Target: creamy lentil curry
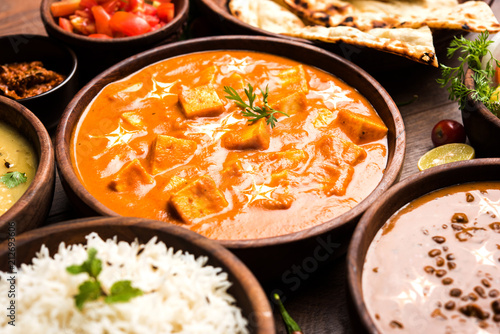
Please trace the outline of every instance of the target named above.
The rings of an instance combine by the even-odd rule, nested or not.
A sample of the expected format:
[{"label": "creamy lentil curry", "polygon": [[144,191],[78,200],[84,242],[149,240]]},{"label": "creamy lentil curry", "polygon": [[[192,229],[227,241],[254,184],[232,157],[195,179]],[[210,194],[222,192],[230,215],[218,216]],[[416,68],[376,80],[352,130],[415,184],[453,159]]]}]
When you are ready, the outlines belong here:
[{"label": "creamy lentil curry", "polygon": [[0,216],[10,209],[25,192],[31,183],[35,175],[37,166],[37,156],[28,140],[21,135],[18,131],[6,123],[0,122]]},{"label": "creamy lentil curry", "polygon": [[363,270],[362,283],[363,294],[368,310],[381,333],[500,333],[500,182],[467,184],[442,189],[424,196],[410,203],[391,217],[374,238],[369,248]]},{"label": "creamy lentil curry", "polygon": [[[322,223],[347,211],[367,196],[381,180],[387,159],[387,128],[366,98],[337,78],[316,68],[274,55],[242,51],[213,51],[191,54],[161,61],[105,87],[89,105],[79,120],[71,139],[72,162],[79,178],[88,191],[103,204],[121,215],[147,217],[181,225],[214,239],[249,239],[276,236],[294,232]],[[289,115],[275,114],[277,121],[275,128],[268,126],[265,117],[253,123],[242,114],[242,108],[229,98],[223,87],[232,87],[248,103],[244,90],[249,84],[255,89],[257,106],[263,106],[263,93],[268,88],[268,105]]]}]

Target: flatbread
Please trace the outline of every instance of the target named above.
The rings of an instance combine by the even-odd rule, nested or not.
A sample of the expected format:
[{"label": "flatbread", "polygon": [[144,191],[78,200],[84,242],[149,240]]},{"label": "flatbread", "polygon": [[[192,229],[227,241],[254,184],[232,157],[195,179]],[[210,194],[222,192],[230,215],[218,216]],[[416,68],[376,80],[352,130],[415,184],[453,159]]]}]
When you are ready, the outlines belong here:
[{"label": "flatbread", "polygon": [[351,45],[368,47],[382,51],[397,54],[418,62],[438,67],[438,64],[433,43],[432,33],[429,27],[422,27],[417,29],[409,28],[390,29],[384,28],[377,28],[364,32],[358,29],[351,27],[340,26],[336,27],[310,26],[306,26],[287,33],[285,35],[313,40],[318,40],[331,43],[344,42]]},{"label": "flatbread", "polygon": [[376,28],[418,28],[424,26],[439,29],[455,29],[476,32],[487,30],[492,33],[500,31],[500,25],[490,7],[483,1],[470,1],[460,4],[455,0],[383,0],[353,0],[349,1],[333,0],[283,0],[289,9],[305,20],[311,23],[331,27],[340,25],[354,27],[366,31]]},{"label": "flatbread", "polygon": [[298,28],[301,28],[305,26],[301,19],[285,8],[270,0],[230,0],[229,5],[230,13],[242,21],[253,26],[263,29],[270,32],[279,34],[293,31]]}]

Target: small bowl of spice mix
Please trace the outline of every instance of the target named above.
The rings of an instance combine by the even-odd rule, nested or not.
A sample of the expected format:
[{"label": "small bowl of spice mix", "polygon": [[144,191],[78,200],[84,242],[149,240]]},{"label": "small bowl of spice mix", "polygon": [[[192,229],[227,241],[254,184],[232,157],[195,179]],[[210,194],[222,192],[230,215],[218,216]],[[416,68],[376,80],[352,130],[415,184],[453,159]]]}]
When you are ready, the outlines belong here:
[{"label": "small bowl of spice mix", "polygon": [[354,233],[348,252],[348,273],[349,289],[353,306],[352,316],[359,321],[352,321],[360,326],[355,333],[500,333],[500,183],[498,177],[500,170],[500,158],[489,158],[454,163],[429,169],[406,179],[389,190],[364,214]]},{"label": "small bowl of spice mix", "polygon": [[0,88],[0,95],[10,98],[23,105],[36,115],[42,122],[47,129],[54,128],[58,123],[59,119],[67,104],[73,97],[79,87],[77,75],[77,59],[75,53],[68,47],[49,37],[38,35],[9,35],[0,37]]}]

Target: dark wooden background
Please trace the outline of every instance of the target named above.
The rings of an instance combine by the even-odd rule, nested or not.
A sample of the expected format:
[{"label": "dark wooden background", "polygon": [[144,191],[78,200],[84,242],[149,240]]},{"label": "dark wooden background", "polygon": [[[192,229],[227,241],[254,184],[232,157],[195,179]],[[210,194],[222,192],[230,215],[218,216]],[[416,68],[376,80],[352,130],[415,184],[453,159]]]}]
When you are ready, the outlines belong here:
[{"label": "dark wooden background", "polygon": [[[418,172],[417,161],[426,152],[432,148],[431,129],[439,120],[447,118],[461,121],[461,115],[457,104],[449,101],[447,91],[439,86],[436,81],[440,73],[438,69],[423,65],[411,65],[406,67],[381,71],[370,71],[373,76],[385,87],[396,103],[398,103],[405,122],[407,141],[406,156],[401,179]],[[342,257],[332,264],[311,272],[294,272],[293,282],[283,282],[286,308],[301,326],[305,333],[353,333],[346,305],[345,257]],[[0,35],[19,34],[37,34],[46,35],[39,13],[40,0],[0,0]],[[57,179],[54,201],[46,224],[78,218],[78,214],[71,207],[58,179]],[[277,333],[286,333],[279,316],[275,313]],[[447,64],[456,64],[456,59],[449,60],[438,53],[439,60]],[[500,0],[491,5],[497,16],[500,12]],[[188,28],[203,25],[203,19],[193,21]],[[273,287],[266,286],[267,292],[271,291]],[[407,103],[415,98],[415,102]],[[466,35],[473,38],[474,34]]]}]

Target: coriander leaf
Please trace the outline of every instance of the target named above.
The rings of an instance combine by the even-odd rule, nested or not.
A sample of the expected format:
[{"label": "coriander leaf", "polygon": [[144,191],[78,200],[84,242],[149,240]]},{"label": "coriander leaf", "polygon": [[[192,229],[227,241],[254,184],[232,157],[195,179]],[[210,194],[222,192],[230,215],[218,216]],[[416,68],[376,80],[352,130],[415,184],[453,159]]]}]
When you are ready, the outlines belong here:
[{"label": "coriander leaf", "polygon": [[6,185],[9,189],[17,186],[27,181],[27,177],[25,173],[17,172],[19,171],[16,171],[12,172],[8,172],[0,177],[0,181]]},{"label": "coriander leaf", "polygon": [[79,293],[75,297],[75,303],[78,309],[81,310],[83,309],[83,304],[88,301],[97,300],[101,295],[101,286],[99,281],[92,280],[88,280],[84,282],[79,286]]},{"label": "coriander leaf", "polygon": [[[492,102],[491,99],[494,89],[491,85],[491,79],[495,72],[496,67],[500,64],[493,56],[487,46],[494,42],[488,39],[489,33],[486,31],[480,34],[476,40],[469,40],[463,37],[455,37],[447,51],[448,57],[452,57],[456,52],[460,52],[458,59],[461,63],[456,67],[450,67],[440,64],[441,78],[436,81],[443,87],[448,86],[449,100],[458,101],[462,109],[465,107],[466,99],[469,94],[474,99],[482,103],[494,114],[500,117],[500,104],[497,102]],[[465,85],[464,80],[467,67],[474,71],[473,78],[475,82],[475,89],[468,89]],[[485,69],[482,68],[481,63],[482,58],[487,55],[491,55],[491,59],[487,63]]]},{"label": "coriander leaf", "polygon": [[273,129],[276,125],[277,120],[278,121],[274,115],[276,113],[280,113],[288,117],[289,115],[281,111],[276,110],[269,106],[268,101],[268,97],[269,91],[267,85],[265,92],[259,88],[262,94],[264,106],[262,107],[255,106],[253,105],[256,98],[256,94],[254,93],[254,89],[252,85],[248,83],[248,90],[246,87],[244,90],[246,96],[249,102],[245,103],[234,88],[228,86],[224,86],[224,92],[228,94],[225,97],[231,100],[234,100],[239,107],[243,108],[242,115],[248,118],[248,122],[254,123],[262,118],[266,118],[266,123],[272,127]]},{"label": "coriander leaf", "polygon": [[97,278],[102,269],[102,261],[96,257],[97,251],[95,248],[90,248],[87,252],[89,258],[80,265],[75,265],[69,266],[65,269],[72,274],[87,273],[91,278]]},{"label": "coriander leaf", "polygon": [[105,298],[105,302],[107,303],[126,302],[135,297],[140,296],[143,294],[142,290],[135,288],[131,286],[131,281],[129,280],[116,281],[111,287],[110,294]]},{"label": "coriander leaf", "polygon": [[278,294],[274,293],[274,298],[277,303],[283,320],[286,326],[288,334],[296,334],[303,333],[300,327],[295,321],[288,313],[285,308]]}]

